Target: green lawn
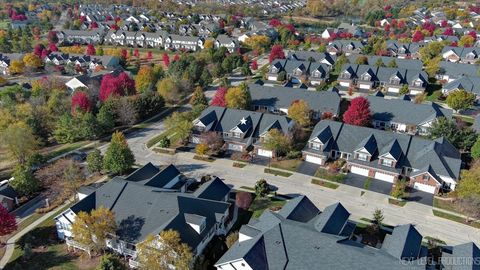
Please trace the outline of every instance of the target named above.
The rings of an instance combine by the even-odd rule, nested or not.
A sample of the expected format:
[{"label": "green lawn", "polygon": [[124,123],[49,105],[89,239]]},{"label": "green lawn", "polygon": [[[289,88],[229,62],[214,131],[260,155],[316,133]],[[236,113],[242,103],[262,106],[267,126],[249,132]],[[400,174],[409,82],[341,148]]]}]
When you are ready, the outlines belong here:
[{"label": "green lawn", "polygon": [[169,138],[172,145],[176,145],[174,144],[177,143],[179,139],[175,132],[172,130],[166,130],[166,131],[156,136],[149,140],[146,144],[149,149],[151,147],[158,143],[161,139],[161,138],[165,137],[165,136]]},{"label": "green lawn", "polygon": [[77,142],[64,144],[47,153],[45,153],[45,158],[48,160],[53,158],[71,151],[84,146],[90,143],[90,141],[81,141]]},{"label": "green lawn", "polygon": [[389,198],[388,200],[389,204],[397,205],[398,206],[403,207],[407,202],[408,201],[396,200],[398,199]]},{"label": "green lawn", "polygon": [[260,217],[263,212],[268,209],[274,209],[281,208],[287,201],[274,198],[266,197],[259,197],[257,196],[252,203],[249,209],[249,210],[253,212],[252,218],[256,218]]},{"label": "green lawn", "polygon": [[438,217],[444,218],[449,220],[457,222],[480,229],[480,223],[478,222],[466,222],[466,219],[462,217],[446,213],[436,210],[432,210],[434,215]]},{"label": "green lawn", "polygon": [[282,171],[266,168],[264,170],[265,173],[272,174],[276,176],[278,175],[281,176],[285,177],[289,177],[293,174],[291,173]]},{"label": "green lawn", "polygon": [[328,170],[321,168],[319,168],[315,174],[315,177],[328,180],[331,181],[341,183],[343,183],[346,176],[345,174],[337,173],[333,173],[328,171]]},{"label": "green lawn", "polygon": [[291,160],[272,161],[270,165],[275,168],[291,171],[296,172],[296,171],[298,167],[302,162],[302,160],[298,159],[289,159]]},{"label": "green lawn", "polygon": [[[34,229],[23,236],[16,244],[13,254],[5,268],[5,270],[12,269],[63,269],[67,270],[72,269],[78,269],[75,263],[77,256],[75,256],[66,252],[66,246],[57,239],[54,217],[59,214],[70,206],[69,205],[57,211],[52,217],[47,219],[41,223]],[[33,250],[31,258],[27,260],[23,259],[24,252],[23,248],[25,243],[29,243]]]},{"label": "green lawn", "polygon": [[340,186],[339,185],[334,183],[329,182],[318,179],[311,179],[311,183],[314,184],[322,186],[327,188],[336,189]]},{"label": "green lawn", "polygon": [[433,203],[433,207],[434,207],[446,210],[448,211],[457,212],[457,210],[456,210],[453,202],[451,201],[443,200],[436,198],[434,198]]}]

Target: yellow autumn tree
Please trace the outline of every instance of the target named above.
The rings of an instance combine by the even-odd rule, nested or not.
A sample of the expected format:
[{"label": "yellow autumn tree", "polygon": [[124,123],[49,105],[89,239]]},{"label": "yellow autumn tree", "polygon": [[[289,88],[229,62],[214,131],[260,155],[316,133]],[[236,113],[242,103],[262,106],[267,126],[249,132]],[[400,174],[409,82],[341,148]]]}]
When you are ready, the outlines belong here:
[{"label": "yellow autumn tree", "polygon": [[263,52],[265,48],[269,46],[271,42],[269,38],[267,36],[259,35],[254,35],[254,36],[247,38],[244,43],[253,50],[257,50],[261,53]]},{"label": "yellow autumn tree", "polygon": [[11,75],[22,74],[24,71],[25,66],[23,61],[17,60],[12,60],[9,69],[9,71]]},{"label": "yellow autumn tree", "polygon": [[302,100],[295,100],[291,105],[288,110],[288,116],[294,120],[300,125],[305,127],[306,126],[310,125],[310,121],[311,119],[310,117],[311,109],[306,101]]},{"label": "yellow autumn tree", "polygon": [[23,61],[24,65],[28,68],[37,69],[41,67],[43,63],[40,57],[32,53],[29,53],[24,56]]},{"label": "yellow autumn tree", "polygon": [[209,49],[214,47],[214,41],[210,39],[209,39],[205,41],[204,46],[205,49]]},{"label": "yellow autumn tree", "polygon": [[88,246],[97,251],[104,250],[106,245],[105,240],[109,234],[115,234],[116,228],[117,228],[114,213],[108,209],[101,206],[100,208],[92,210],[90,213],[80,212],[75,219],[72,225],[72,229],[71,229],[74,240],[84,245]]}]

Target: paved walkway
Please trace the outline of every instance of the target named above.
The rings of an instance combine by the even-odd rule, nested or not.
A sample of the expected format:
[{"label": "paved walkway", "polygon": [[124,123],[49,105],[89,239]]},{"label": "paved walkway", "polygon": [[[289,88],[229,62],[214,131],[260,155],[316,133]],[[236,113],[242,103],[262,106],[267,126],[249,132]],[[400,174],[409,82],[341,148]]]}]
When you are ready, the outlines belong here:
[{"label": "paved walkway", "polygon": [[68,201],[63,204],[55,209],[49,212],[42,216],[31,224],[29,225],[19,232],[18,232],[13,236],[9,239],[7,241],[6,246],[6,250],[4,255],[0,261],[0,269],[3,269],[9,261],[13,253],[15,246],[16,241],[17,241],[23,236],[27,233],[32,230],[44,221],[56,214],[58,210],[66,206],[71,201]]}]

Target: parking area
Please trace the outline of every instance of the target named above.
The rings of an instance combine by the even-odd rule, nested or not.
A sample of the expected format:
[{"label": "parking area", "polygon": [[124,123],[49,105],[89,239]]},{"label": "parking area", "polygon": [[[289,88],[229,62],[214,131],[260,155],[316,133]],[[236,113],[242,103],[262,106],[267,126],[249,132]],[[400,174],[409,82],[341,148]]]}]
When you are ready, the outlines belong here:
[{"label": "parking area", "polygon": [[432,206],[433,204],[433,202],[434,194],[429,193],[410,188],[409,191],[410,194],[408,200],[409,201],[420,203],[425,205]]},{"label": "parking area", "polygon": [[384,194],[389,195],[392,187],[392,183],[376,179],[370,178],[371,179],[369,184],[367,188],[365,184],[368,178],[368,177],[363,176],[350,173],[346,176],[344,183],[344,184],[371,191]]},{"label": "parking area", "polygon": [[297,167],[297,172],[303,174],[307,175],[314,176],[319,166],[320,165],[304,161],[299,165],[298,169]]}]

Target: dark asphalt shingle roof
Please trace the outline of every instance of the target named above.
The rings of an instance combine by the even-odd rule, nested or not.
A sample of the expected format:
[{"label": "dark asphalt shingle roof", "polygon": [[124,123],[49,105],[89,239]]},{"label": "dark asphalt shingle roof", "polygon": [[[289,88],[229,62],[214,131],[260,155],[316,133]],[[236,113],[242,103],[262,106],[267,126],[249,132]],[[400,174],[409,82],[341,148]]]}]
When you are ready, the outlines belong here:
[{"label": "dark asphalt shingle roof", "polygon": [[449,252],[442,252],[442,266],[447,270],[480,270],[480,250],[476,244],[472,242],[467,243],[447,248]]},{"label": "dark asphalt shingle roof", "polygon": [[216,178],[200,186],[194,193],[195,196],[199,198],[207,199],[212,200],[221,200],[226,197],[226,195],[230,193],[231,188],[228,186],[221,180],[217,177]]},{"label": "dark asphalt shingle roof", "polygon": [[6,185],[0,186],[0,197],[2,197],[2,196],[13,200],[18,196],[17,192],[8,184],[4,184]]},{"label": "dark asphalt shingle roof", "polygon": [[383,251],[384,250],[396,258],[401,259],[411,259],[418,258],[421,250],[422,235],[410,224],[396,226],[391,235],[387,234],[385,238],[382,247]]},{"label": "dark asphalt shingle roof", "polygon": [[316,216],[321,212],[306,196],[302,195],[294,198],[282,207],[282,209],[277,213],[287,219],[293,220],[301,222],[307,222]]},{"label": "dark asphalt shingle roof", "polygon": [[338,93],[326,91],[312,91],[301,89],[296,89],[285,87],[273,86],[273,87],[254,84],[249,84],[249,90],[251,97],[251,101],[252,105],[261,106],[269,106],[277,108],[288,109],[293,102],[297,100],[302,100],[306,101],[311,109],[321,113],[326,112],[330,112],[335,115],[339,115],[340,103],[341,99]]}]

